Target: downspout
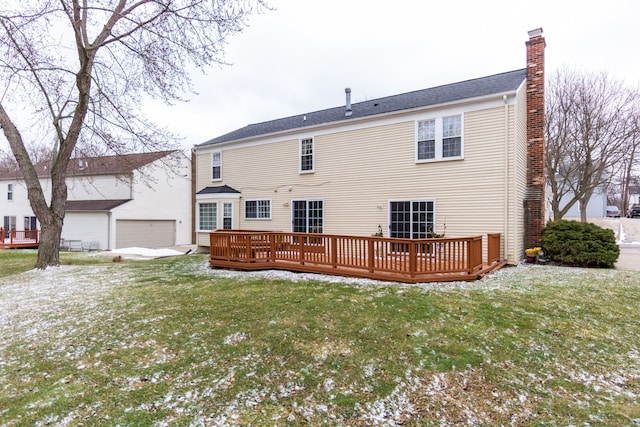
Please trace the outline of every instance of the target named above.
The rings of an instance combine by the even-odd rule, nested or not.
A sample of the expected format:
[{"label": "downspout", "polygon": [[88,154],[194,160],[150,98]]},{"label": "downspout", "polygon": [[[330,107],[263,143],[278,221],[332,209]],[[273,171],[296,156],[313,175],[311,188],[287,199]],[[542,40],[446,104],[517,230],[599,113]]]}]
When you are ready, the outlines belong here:
[{"label": "downspout", "polygon": [[503,259],[508,259],[509,249],[509,240],[510,236],[509,229],[509,154],[509,128],[508,124],[509,116],[508,96],[503,94],[504,110],[504,139],[505,143],[504,158],[504,183],[503,187],[504,191],[504,212],[505,212],[503,228],[504,231],[503,236]]},{"label": "downspout", "polygon": [[194,146],[191,150],[191,207],[190,211],[191,221],[191,244],[198,244],[196,233],[196,195],[195,195],[197,188],[197,164],[196,147]]},{"label": "downspout", "polygon": [[107,239],[107,250],[111,250],[116,249],[112,247],[112,238],[111,234],[112,226],[111,222],[112,220],[112,212],[108,210],[107,215],[107,232],[108,230]]}]

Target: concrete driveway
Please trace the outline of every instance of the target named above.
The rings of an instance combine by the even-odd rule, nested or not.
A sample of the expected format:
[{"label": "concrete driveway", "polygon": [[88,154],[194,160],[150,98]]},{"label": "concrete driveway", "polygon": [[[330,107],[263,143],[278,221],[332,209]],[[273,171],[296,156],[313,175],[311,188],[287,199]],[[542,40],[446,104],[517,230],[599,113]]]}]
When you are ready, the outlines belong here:
[{"label": "concrete driveway", "polygon": [[619,244],[621,250],[619,258],[615,265],[616,269],[640,271],[640,218],[621,218],[618,220],[619,224],[619,229],[617,233]]}]

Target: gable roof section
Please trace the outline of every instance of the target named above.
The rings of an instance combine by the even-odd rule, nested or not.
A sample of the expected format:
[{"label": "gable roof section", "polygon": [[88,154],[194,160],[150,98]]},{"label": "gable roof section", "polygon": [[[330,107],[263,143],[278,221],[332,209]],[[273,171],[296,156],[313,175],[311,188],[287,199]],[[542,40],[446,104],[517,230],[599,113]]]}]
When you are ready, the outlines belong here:
[{"label": "gable roof section", "polygon": [[[158,151],[160,152],[138,153],[108,156],[73,158],[71,159],[67,168],[67,176],[119,175],[131,173],[131,172],[156,161],[174,152],[175,151]],[[51,161],[37,163],[34,166],[39,177],[48,177],[51,166]],[[6,169],[0,171],[0,179],[5,178],[12,178],[23,179],[23,175],[19,169]]]},{"label": "gable roof section", "polygon": [[67,211],[109,211],[121,205],[130,201],[129,199],[124,199],[122,200],[89,200],[67,201],[65,209]]},{"label": "gable roof section", "polygon": [[202,143],[197,146],[202,147],[300,128],[400,111],[449,103],[462,100],[515,91],[526,78],[527,70],[522,69],[513,71],[436,87],[352,104],[352,113],[350,117],[345,117],[345,106],[336,107],[329,109],[249,125]]}]

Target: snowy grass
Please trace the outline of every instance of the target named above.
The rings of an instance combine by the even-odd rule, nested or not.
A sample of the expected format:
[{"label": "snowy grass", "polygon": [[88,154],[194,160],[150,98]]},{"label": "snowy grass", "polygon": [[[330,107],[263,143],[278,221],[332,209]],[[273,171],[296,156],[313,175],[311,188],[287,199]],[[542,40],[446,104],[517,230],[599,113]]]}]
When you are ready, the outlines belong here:
[{"label": "snowy grass", "polygon": [[504,269],[477,282],[407,285],[284,272],[246,273],[208,269],[204,256],[182,256],[157,260],[101,264],[87,255],[75,255],[91,265],[68,265],[43,271],[29,271],[0,279],[0,425],[290,425],[632,425],[640,423],[640,315],[640,277],[635,273],[610,270],[590,270],[531,265]]}]

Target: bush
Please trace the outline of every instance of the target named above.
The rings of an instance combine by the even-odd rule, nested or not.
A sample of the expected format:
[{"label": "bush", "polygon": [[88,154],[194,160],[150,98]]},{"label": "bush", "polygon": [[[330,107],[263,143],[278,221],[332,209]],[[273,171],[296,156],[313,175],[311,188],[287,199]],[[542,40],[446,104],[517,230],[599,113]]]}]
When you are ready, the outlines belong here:
[{"label": "bush", "polygon": [[609,229],[605,229],[594,224],[563,220],[549,222],[545,228],[541,241],[545,257],[555,262],[565,265],[587,267],[600,267],[611,268],[618,259],[620,250],[616,242],[614,232]]}]

